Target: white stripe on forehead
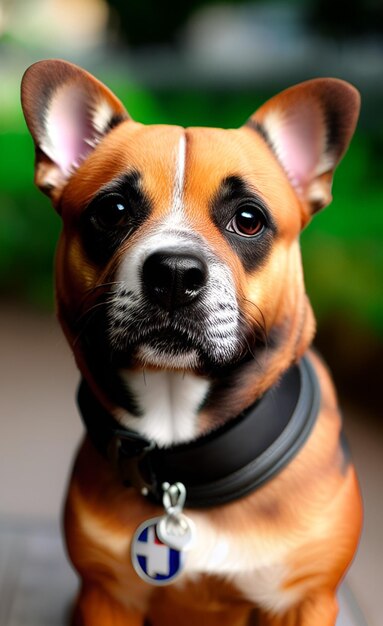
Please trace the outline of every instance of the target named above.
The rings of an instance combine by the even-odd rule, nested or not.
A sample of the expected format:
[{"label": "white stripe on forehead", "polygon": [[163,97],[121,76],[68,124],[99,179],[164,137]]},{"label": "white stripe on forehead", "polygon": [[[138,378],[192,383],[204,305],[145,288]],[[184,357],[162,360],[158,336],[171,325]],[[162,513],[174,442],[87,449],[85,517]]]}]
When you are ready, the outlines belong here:
[{"label": "white stripe on forehead", "polygon": [[183,208],[183,193],[185,174],[186,148],[186,138],[184,132],[179,140],[178,147],[177,156],[175,177],[173,193],[172,212],[181,213]]}]

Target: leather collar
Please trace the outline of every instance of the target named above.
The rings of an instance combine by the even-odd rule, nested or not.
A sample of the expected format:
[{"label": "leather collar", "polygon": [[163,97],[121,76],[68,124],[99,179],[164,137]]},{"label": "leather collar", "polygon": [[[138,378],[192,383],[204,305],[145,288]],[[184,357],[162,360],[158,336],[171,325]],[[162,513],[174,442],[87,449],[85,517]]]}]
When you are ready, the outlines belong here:
[{"label": "leather collar", "polygon": [[162,502],[162,485],[165,481],[173,483],[178,481],[184,483],[187,491],[186,506],[198,508],[215,506],[233,501],[252,492],[270,480],[286,466],[301,448],[309,436],[318,415],[320,402],[320,391],[316,373],[306,355],[299,363],[292,366],[284,373],[278,382],[250,407],[222,427],[189,443],[162,449],[133,431],[122,428],[97,400],[84,380],[80,384],[77,398],[80,411],[89,437],[99,452],[115,465],[125,486],[134,487],[143,495],[157,503]]}]

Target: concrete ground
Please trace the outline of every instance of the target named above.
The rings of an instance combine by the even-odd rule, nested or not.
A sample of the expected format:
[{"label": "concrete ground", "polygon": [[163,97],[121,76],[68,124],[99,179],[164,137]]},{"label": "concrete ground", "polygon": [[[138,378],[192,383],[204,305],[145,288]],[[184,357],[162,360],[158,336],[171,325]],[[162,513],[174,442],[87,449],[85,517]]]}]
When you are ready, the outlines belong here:
[{"label": "concrete ground", "polygon": [[[55,525],[60,516],[63,495],[72,458],[81,436],[82,428],[75,406],[74,397],[78,376],[72,357],[53,316],[26,312],[11,305],[0,307],[0,540],[2,528],[26,527],[42,529],[48,524]],[[381,611],[381,574],[383,567],[383,542],[381,537],[383,524],[383,506],[381,486],[383,474],[383,428],[360,413],[345,409],[345,426],[360,479],[365,506],[365,524],[359,551],[350,571],[347,580],[369,626],[381,626],[383,622]],[[6,578],[0,578],[0,599],[6,588]],[[351,626],[351,622],[344,621],[345,626]],[[15,622],[11,626],[22,626]]]}]

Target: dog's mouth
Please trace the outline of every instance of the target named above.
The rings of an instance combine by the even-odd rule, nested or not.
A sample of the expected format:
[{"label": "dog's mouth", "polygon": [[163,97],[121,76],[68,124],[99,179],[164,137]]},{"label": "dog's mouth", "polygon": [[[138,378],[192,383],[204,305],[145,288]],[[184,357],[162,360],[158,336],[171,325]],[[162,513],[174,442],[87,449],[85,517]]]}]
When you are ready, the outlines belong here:
[{"label": "dog's mouth", "polygon": [[162,316],[161,322],[157,316],[148,316],[145,326],[128,323],[131,332],[125,331],[123,326],[117,330],[114,326],[109,333],[113,361],[117,368],[135,366],[153,366],[168,369],[199,369],[211,364],[235,359],[237,348],[233,350],[234,337],[218,337],[216,329],[195,313],[189,317],[182,314],[171,317]]},{"label": "dog's mouth", "polygon": [[143,333],[139,333],[132,337],[121,337],[122,341],[118,342],[114,341],[112,348],[112,358],[116,368],[127,368],[138,363],[143,366],[150,365],[167,368],[189,368],[197,366],[204,358],[203,346],[191,329],[185,330],[168,326],[161,329],[148,325]]},{"label": "dog's mouth", "polygon": [[82,343],[87,362],[92,361],[116,371],[133,367],[153,366],[168,369],[202,370],[210,367],[229,364],[238,360],[241,356],[242,348],[238,338],[238,321],[234,310],[206,310],[202,307],[189,308],[168,314],[149,304],[125,307],[105,302],[103,306],[94,307],[90,319],[87,321]]}]

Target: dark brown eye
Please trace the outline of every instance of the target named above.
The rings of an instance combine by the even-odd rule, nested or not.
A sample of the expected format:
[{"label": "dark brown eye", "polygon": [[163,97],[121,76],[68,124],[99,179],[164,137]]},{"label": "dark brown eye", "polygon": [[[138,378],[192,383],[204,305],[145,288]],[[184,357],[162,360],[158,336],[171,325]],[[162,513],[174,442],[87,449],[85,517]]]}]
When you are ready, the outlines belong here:
[{"label": "dark brown eye", "polygon": [[256,207],[248,206],[239,209],[229,223],[227,227],[228,230],[242,236],[251,237],[258,235],[263,231],[266,222],[265,217],[262,211]]},{"label": "dark brown eye", "polygon": [[126,226],[129,222],[130,214],[127,205],[126,199],[122,196],[118,194],[108,194],[96,202],[92,209],[91,220],[96,227],[106,230],[107,229],[113,229]]}]

